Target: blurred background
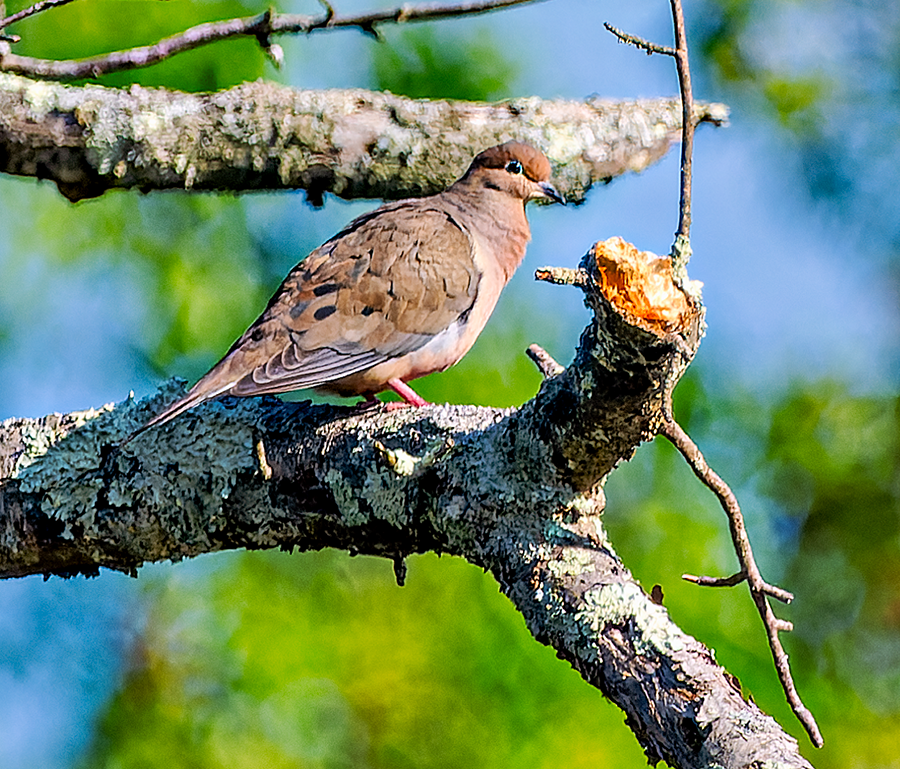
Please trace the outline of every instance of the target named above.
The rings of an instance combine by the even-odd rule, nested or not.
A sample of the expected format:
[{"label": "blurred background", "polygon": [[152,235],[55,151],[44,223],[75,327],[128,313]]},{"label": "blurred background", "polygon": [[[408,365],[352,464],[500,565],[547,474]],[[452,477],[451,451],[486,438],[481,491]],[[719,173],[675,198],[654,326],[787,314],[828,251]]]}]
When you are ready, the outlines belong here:
[{"label": "blurred background", "polygon": [[[705,590],[682,582],[681,573],[730,574],[736,567],[724,517],[671,448],[657,440],[610,477],[605,522],[620,553],[647,589],[658,582],[675,622],[708,645],[758,703],[795,735],[817,767],[900,767],[900,302],[900,197],[896,192],[900,143],[900,4],[863,0],[706,0],[686,3],[696,98],[729,103],[732,127],[700,130],[696,140],[692,278],[704,281],[709,330],[696,361],[676,392],[676,415],[740,496],[764,576],[796,593],[794,605],[777,608],[797,629],[784,637],[800,692],[819,720],[827,746],[813,750],[784,703],[759,620],[745,589]],[[491,578],[459,559],[411,557],[406,588],[396,586],[390,562],[327,553],[229,553],[143,568],[137,581],[112,573],[91,580],[25,579],[0,583],[0,768],[187,767],[641,767],[647,764],[621,713],[532,637]],[[51,185],[7,177],[0,182],[0,419],[69,411],[149,393],[168,376],[194,379],[212,365],[257,314],[289,268],[351,218],[375,203],[328,200],[323,210],[310,209],[302,193],[231,196],[120,193],[72,206]],[[510,96],[635,98],[678,94],[673,62],[620,45],[601,28],[604,21],[664,44],[672,41],[668,2],[551,1],[491,15],[383,30],[382,43],[350,30],[281,39],[287,65],[276,72],[251,41],[226,42],[103,81],[210,91],[261,77],[306,88],[367,87],[415,96],[495,100]],[[667,253],[677,224],[678,150],[652,169],[594,190],[585,206],[532,208],[533,240],[526,260],[474,350],[454,370],[422,380],[418,390],[428,400],[501,406],[519,405],[535,393],[540,377],[522,352],[533,341],[568,363],[588,318],[577,291],[532,281],[535,267],[575,265],[592,242],[619,234],[644,249]],[[18,53],[67,59],[149,42],[202,21],[257,13],[267,4],[226,0],[83,0],[20,23]],[[284,0],[279,10],[318,14],[320,5]],[[376,8],[375,0],[339,0],[338,12]]]}]

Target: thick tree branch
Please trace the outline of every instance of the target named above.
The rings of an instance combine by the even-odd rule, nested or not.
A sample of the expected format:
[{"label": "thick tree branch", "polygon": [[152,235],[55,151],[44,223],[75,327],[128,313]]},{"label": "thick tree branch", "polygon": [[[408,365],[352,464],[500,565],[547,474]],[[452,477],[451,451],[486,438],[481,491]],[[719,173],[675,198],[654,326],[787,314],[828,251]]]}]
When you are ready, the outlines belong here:
[{"label": "thick tree branch", "polygon": [[[554,163],[557,186],[570,201],[581,201],[592,184],[632,171],[640,171],[664,155],[681,130],[681,107],[679,99],[616,103],[594,99],[584,102],[554,101],[526,98],[491,104],[407,99],[368,91],[299,91],[267,83],[250,83],[216,94],[189,94],[135,86],[125,91],[94,86],[72,87],[0,74],[0,172],[50,179],[72,200],[98,196],[112,188],[217,190],[306,189],[312,201],[319,204],[326,191],[345,198],[398,198],[435,193],[456,178],[471,160],[471,147],[484,148],[513,137],[542,147]],[[721,123],[728,117],[725,106],[713,104],[696,107],[695,120]]]},{"label": "thick tree branch", "polygon": [[[673,282],[669,262],[615,242],[598,245],[582,262],[580,282],[594,317],[569,368],[545,380],[536,398],[515,411],[445,406],[359,413],[351,409],[257,399],[206,404],[162,429],[149,431],[119,450],[114,444],[172,397],[172,393],[95,412],[36,420],[11,420],[3,425],[0,494],[0,574],[9,577],[33,573],[92,573],[102,566],[132,572],[142,563],[237,547],[311,550],[329,546],[401,560],[407,554],[426,551],[452,552],[492,571],[538,640],[548,644],[621,708],[652,762],[662,759],[674,767],[810,766],[798,753],[796,743],[754,705],[700,643],[682,633],[644,593],[618,559],[602,528],[603,480],[612,469],[661,428],[668,395],[699,343],[702,307]],[[633,303],[637,284],[650,287]]]},{"label": "thick tree branch", "polygon": [[[222,40],[238,37],[254,37],[267,49],[272,48],[271,37],[288,34],[308,34],[312,32],[352,28],[377,37],[377,28],[384,23],[406,23],[482,14],[514,6],[538,2],[542,0],[481,0],[472,2],[410,4],[357,14],[337,14],[328,2],[324,3],[325,11],[317,16],[282,14],[269,10],[255,16],[203,23],[151,45],[105,54],[82,60],[46,60],[0,52],[0,71],[31,77],[64,81],[90,78],[116,72],[146,67],[187,51]],[[48,8],[66,3],[72,0],[48,0],[0,21],[0,29]]]}]

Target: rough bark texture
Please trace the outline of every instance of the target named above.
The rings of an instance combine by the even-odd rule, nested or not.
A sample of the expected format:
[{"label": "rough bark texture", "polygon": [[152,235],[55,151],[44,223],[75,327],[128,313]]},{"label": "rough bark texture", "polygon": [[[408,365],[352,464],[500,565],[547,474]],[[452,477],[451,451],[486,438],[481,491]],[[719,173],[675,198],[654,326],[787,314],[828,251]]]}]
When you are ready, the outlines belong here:
[{"label": "rough bark texture", "polygon": [[622,709],[651,761],[662,759],[674,767],[809,767],[792,739],[752,703],[745,702],[733,678],[716,665],[710,651],[674,626],[664,608],[651,602],[615,554],[602,527],[603,480],[613,468],[656,432],[669,393],[692,357],[702,333],[702,309],[696,298],[681,294],[690,310],[685,326],[674,333],[654,332],[620,312],[594,281],[601,279],[589,254],[585,294],[594,314],[571,367],[544,382],[535,399],[513,411],[450,405],[357,414],[351,409],[284,403],[271,399],[206,404],[162,429],[148,432],[119,449],[114,444],[172,397],[171,389],[141,403],[130,401],[96,411],[38,420],[10,420],[1,427],[0,575],[92,573],[102,566],[132,572],[142,563],[237,547],[317,549],[328,546],[395,559],[427,550],[457,554],[492,571],[538,640],[548,644]]},{"label": "rough bark texture", "polygon": [[[191,94],[133,86],[126,91],[96,86],[73,87],[0,73],[0,168],[2,172],[53,180],[72,201],[97,196],[112,188],[220,190],[239,191],[303,188],[315,204],[328,192],[347,198],[400,198],[435,193],[466,169],[475,148],[485,148],[512,138],[533,143],[545,151],[554,166],[556,187],[572,202],[581,202],[591,185],[630,171],[640,171],[663,156],[680,134],[681,108],[678,98],[616,103],[593,98],[585,102],[547,101],[532,97],[491,104],[409,99],[361,90],[299,91],[265,82],[249,83],[215,94]],[[723,104],[697,105],[695,120],[721,123],[728,117]]]}]

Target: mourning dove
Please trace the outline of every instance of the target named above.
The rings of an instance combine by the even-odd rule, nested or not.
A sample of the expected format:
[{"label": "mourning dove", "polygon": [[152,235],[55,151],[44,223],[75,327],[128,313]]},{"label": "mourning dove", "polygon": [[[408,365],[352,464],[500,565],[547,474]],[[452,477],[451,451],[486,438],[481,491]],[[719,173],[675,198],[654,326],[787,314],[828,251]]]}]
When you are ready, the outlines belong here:
[{"label": "mourning dove", "polygon": [[523,259],[530,234],[524,203],[539,198],[565,202],[549,181],[550,163],[541,152],[524,143],[508,142],[481,152],[460,179],[438,195],[386,204],[358,218],[294,267],[260,316],[221,359],[190,391],[148,422],[140,431],[166,422],[198,404],[222,396],[253,396],[316,388],[342,395],[362,395],[373,402],[375,394],[391,388],[412,406],[428,405],[406,382],[452,366],[470,349],[492,313],[501,291]]}]

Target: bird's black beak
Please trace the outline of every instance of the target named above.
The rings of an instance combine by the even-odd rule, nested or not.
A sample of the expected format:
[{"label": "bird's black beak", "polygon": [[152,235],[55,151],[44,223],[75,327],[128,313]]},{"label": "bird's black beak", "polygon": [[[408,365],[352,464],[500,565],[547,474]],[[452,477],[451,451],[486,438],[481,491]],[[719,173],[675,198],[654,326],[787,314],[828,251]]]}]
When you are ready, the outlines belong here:
[{"label": "bird's black beak", "polygon": [[557,191],[553,185],[548,182],[539,182],[538,185],[545,197],[555,202],[557,202],[565,206],[566,202],[563,196]]}]

